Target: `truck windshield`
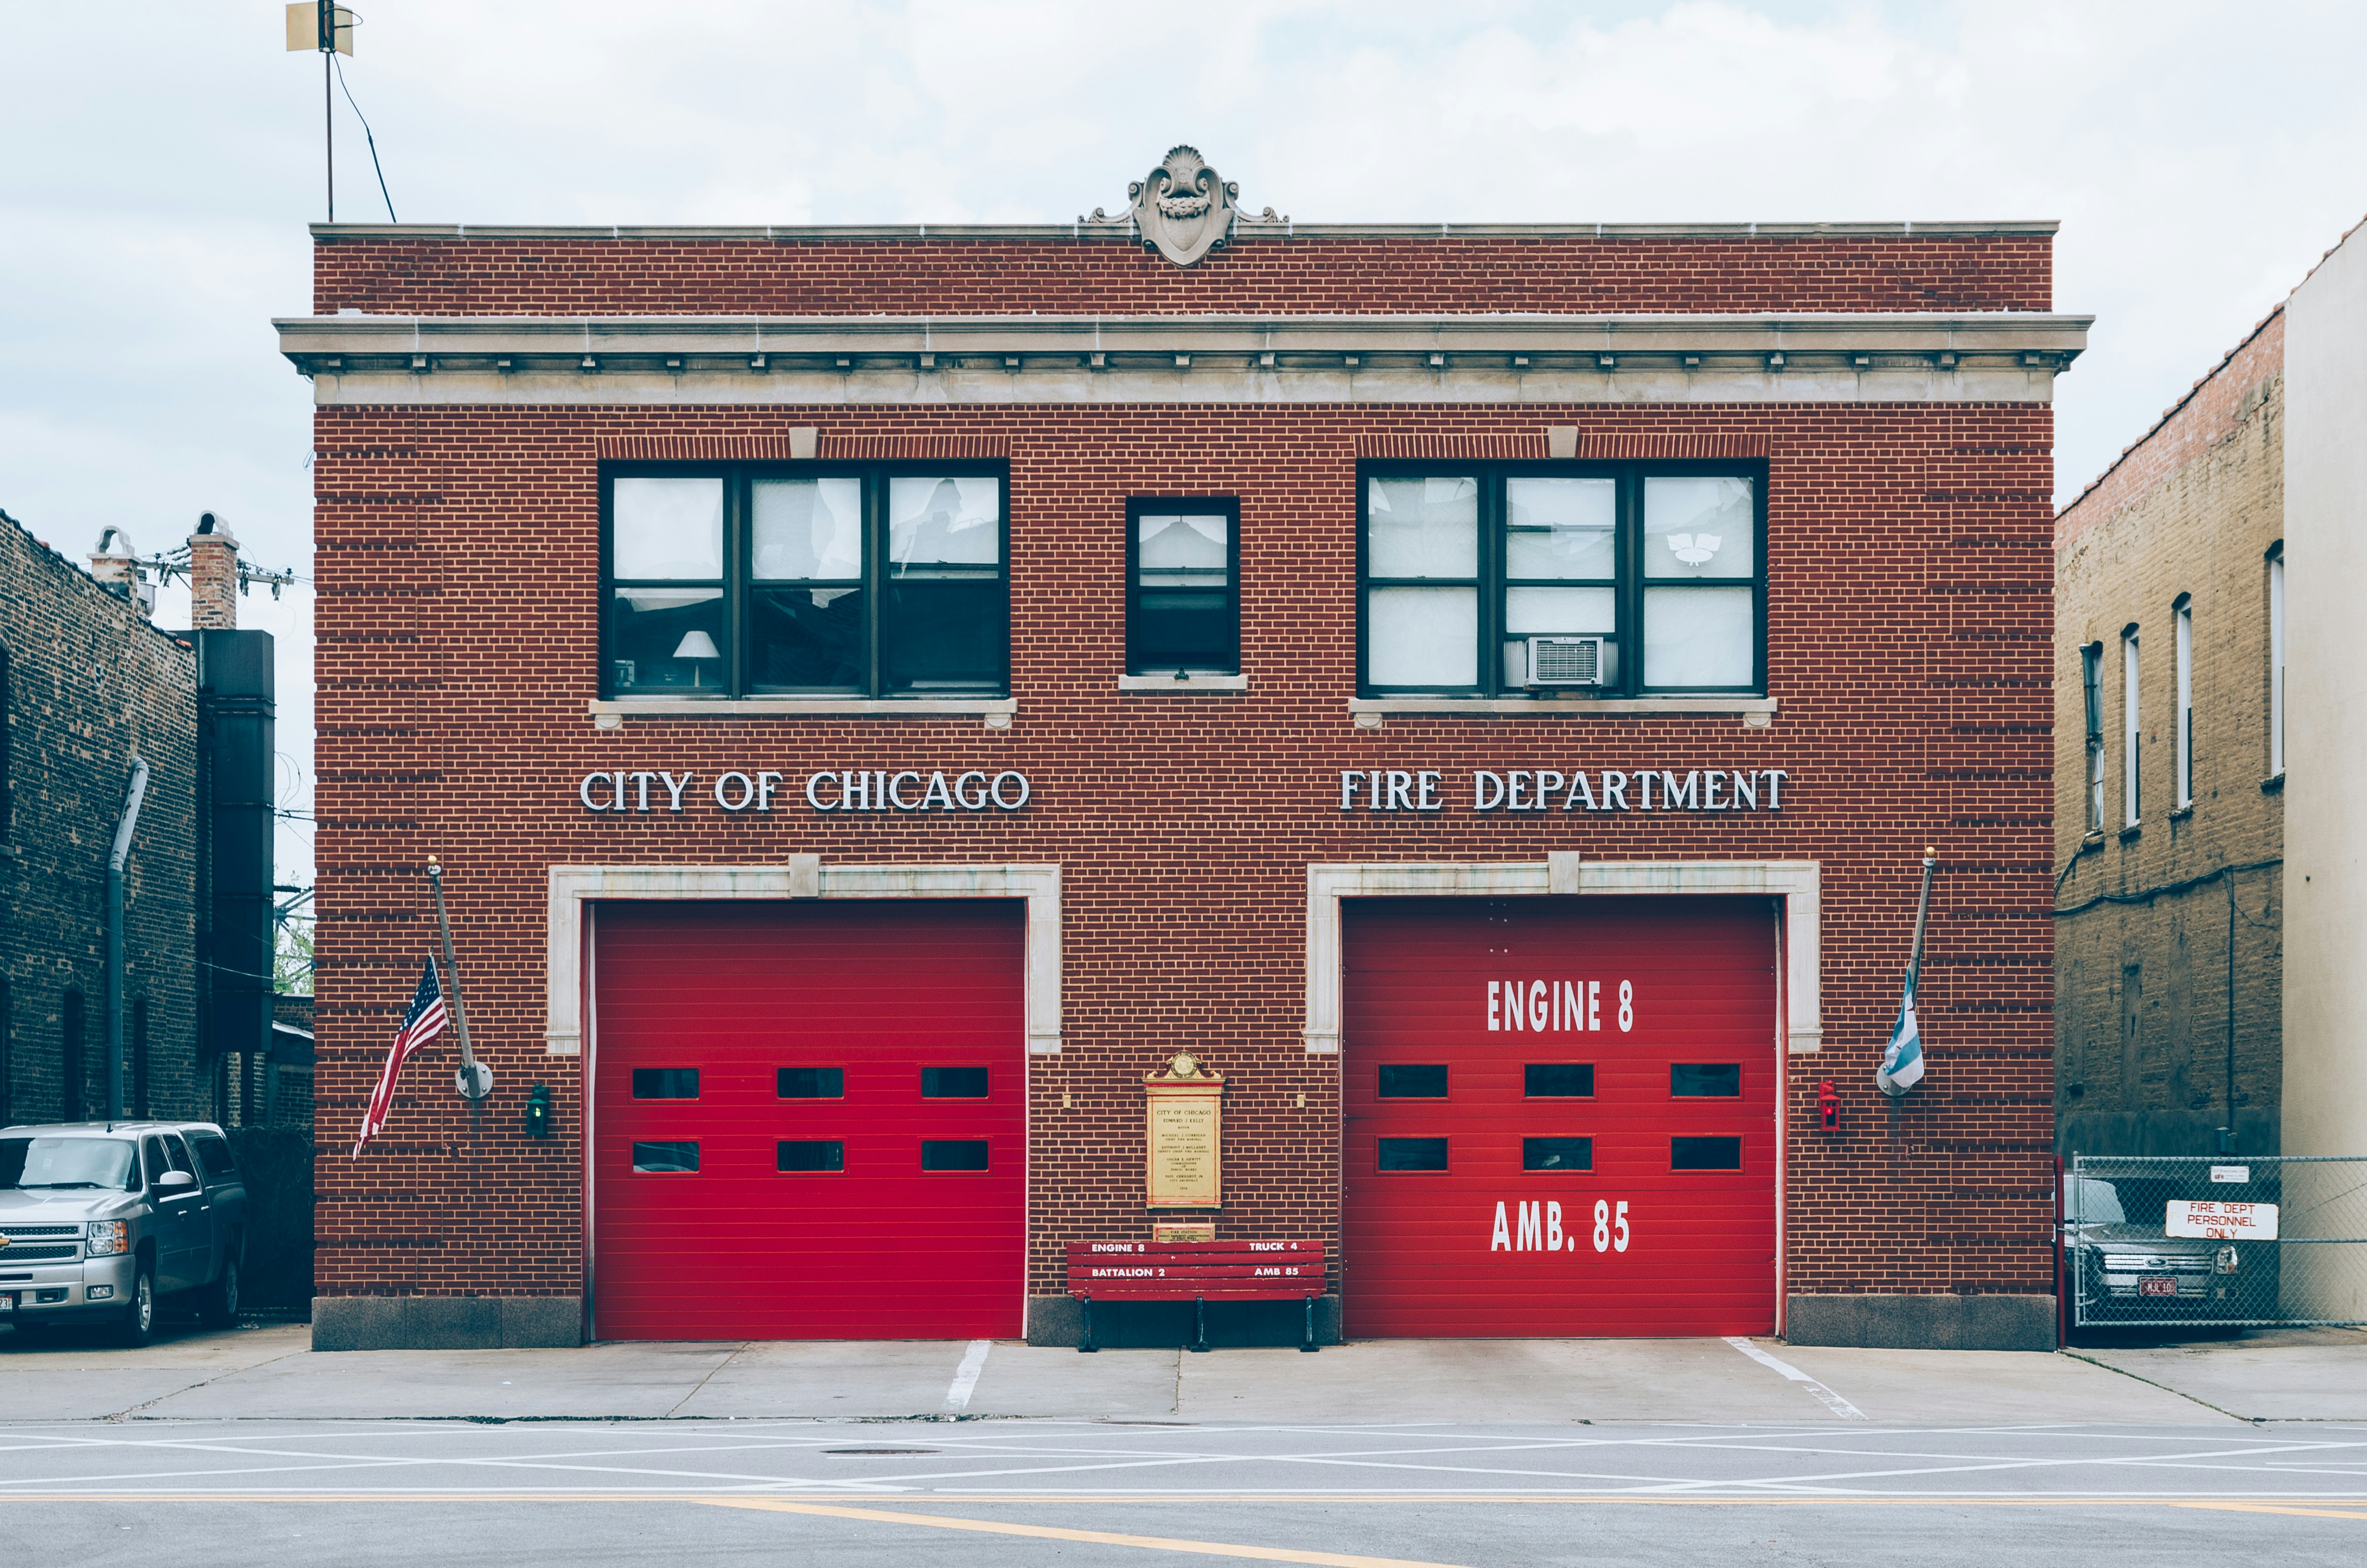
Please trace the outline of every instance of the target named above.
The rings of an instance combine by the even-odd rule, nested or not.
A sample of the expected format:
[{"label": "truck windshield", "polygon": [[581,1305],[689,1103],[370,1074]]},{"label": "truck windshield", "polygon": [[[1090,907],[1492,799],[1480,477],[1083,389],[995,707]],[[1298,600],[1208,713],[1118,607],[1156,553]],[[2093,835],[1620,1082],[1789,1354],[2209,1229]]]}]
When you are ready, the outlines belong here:
[{"label": "truck windshield", "polygon": [[62,1136],[0,1138],[0,1189],[140,1189],[134,1157],[135,1145],[126,1140]]},{"label": "truck windshield", "polygon": [[2070,1179],[2067,1194],[2067,1220],[2072,1222],[2099,1223],[2125,1223],[2126,1220],[2117,1189],[2112,1182],[2093,1177],[2075,1176]]}]

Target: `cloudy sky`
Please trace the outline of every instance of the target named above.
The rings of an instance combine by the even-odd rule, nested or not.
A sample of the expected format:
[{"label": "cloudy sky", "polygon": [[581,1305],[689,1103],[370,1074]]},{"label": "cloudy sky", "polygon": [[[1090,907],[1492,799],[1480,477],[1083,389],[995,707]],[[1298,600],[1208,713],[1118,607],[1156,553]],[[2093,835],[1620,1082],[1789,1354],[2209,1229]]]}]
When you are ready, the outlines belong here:
[{"label": "cloudy sky", "polygon": [[[509,5],[470,0],[367,0],[346,82],[374,131],[394,212],[405,222],[1048,222],[1109,206],[1174,142],[1195,142],[1243,195],[1304,221],[2059,220],[2056,308],[2097,315],[2090,350],[2058,385],[2057,488],[2072,495],[2285,293],[2367,208],[2367,6],[2279,3],[1642,3],[1533,5],[1512,0],[1216,0],[1162,8],[1072,0]],[[77,558],[106,523],[124,525],[143,552],[180,543],[201,508],[226,512],[253,561],[310,573],[307,388],[276,355],[268,318],[307,308],[307,223],[323,216],[322,74],[317,56],[286,54],[278,0],[216,0],[135,8],[0,0],[10,98],[0,119],[0,507]],[[281,633],[286,789],[300,802],[309,765],[309,595],[255,596],[244,622]],[[338,215],[351,222],[387,217],[353,108],[336,100]],[[310,881],[298,823],[282,844],[284,880]],[[186,625],[185,594],[159,619]]]}]

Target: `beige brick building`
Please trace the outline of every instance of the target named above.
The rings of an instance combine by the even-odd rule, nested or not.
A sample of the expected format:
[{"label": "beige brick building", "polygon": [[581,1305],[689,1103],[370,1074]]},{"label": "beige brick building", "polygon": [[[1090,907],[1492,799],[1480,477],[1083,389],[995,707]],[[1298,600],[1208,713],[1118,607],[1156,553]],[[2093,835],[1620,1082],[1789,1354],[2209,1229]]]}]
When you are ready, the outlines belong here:
[{"label": "beige brick building", "polygon": [[2282,594],[2284,308],[2280,306],[2056,519],[2056,771],[2057,1142],[2060,1153],[2191,1154],[2281,1152],[2283,799],[2271,602]]}]

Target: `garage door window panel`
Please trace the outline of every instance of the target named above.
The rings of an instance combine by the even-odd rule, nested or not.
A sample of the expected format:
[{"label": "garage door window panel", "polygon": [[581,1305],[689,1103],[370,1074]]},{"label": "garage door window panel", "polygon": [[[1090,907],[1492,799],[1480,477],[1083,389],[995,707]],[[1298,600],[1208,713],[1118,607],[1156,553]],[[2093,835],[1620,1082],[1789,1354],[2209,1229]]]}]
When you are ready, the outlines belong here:
[{"label": "garage door window panel", "polygon": [[1376,1140],[1376,1168],[1383,1173],[1443,1173],[1449,1170],[1449,1139],[1443,1137],[1384,1137]]},{"label": "garage door window panel", "polygon": [[844,1143],[839,1140],[788,1140],[776,1142],[776,1171],[785,1174],[841,1174],[845,1170]]},{"label": "garage door window panel", "polygon": [[1449,1092],[1449,1068],[1444,1064],[1411,1064],[1382,1063],[1376,1069],[1377,1096],[1381,1098],[1446,1098]]},{"label": "garage door window panel", "polygon": [[924,1140],[922,1144],[921,1169],[933,1173],[984,1173],[990,1169],[990,1145],[987,1140]]},{"label": "garage door window panel", "polygon": [[1742,1093],[1740,1063],[1677,1063],[1670,1066],[1670,1096],[1679,1098],[1739,1098]]},{"label": "garage door window panel", "polygon": [[685,1175],[697,1173],[700,1165],[700,1145],[693,1141],[635,1141],[631,1146],[632,1169],[639,1174],[663,1175]]},{"label": "garage door window panel", "polygon": [[1552,1136],[1523,1138],[1522,1169],[1530,1172],[1591,1172],[1593,1166],[1591,1137]]},{"label": "garage door window panel", "polygon": [[[1756,694],[1764,688],[1763,474],[1694,462],[1493,464],[1475,470],[1422,472],[1400,463],[1368,466],[1361,493],[1361,689],[1367,695],[1425,694],[1515,698],[1573,689],[1604,698],[1692,693]],[[1580,639],[1554,648],[1560,666],[1531,685],[1532,638]],[[1569,665],[1591,659],[1599,678],[1591,687],[1569,686]]]},{"label": "garage door window panel", "polygon": [[781,1099],[837,1099],[845,1097],[844,1069],[836,1067],[781,1067],[776,1073],[776,1096]]},{"label": "garage door window panel", "polygon": [[1727,1136],[1683,1136],[1671,1139],[1670,1169],[1674,1171],[1738,1171],[1741,1169],[1741,1138]]},{"label": "garage door window panel", "polygon": [[1595,1093],[1595,1069],[1592,1063],[1528,1063],[1523,1066],[1523,1096],[1529,1098],[1592,1098]]},{"label": "garage door window panel", "polygon": [[699,1095],[699,1073],[697,1068],[635,1068],[631,1074],[631,1095],[635,1100],[666,1099],[697,1099]]},{"label": "garage door window panel", "polygon": [[989,1069],[982,1067],[926,1067],[921,1073],[923,1098],[986,1098],[989,1095]]}]

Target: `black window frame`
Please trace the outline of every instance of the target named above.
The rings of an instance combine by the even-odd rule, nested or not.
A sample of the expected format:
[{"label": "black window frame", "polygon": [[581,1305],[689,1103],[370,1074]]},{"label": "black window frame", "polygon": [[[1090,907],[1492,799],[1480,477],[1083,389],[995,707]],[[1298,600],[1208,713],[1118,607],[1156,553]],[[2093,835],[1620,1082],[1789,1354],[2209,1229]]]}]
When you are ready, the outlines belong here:
[{"label": "black window frame", "polygon": [[[1552,699],[1557,692],[1574,689],[1596,698],[1764,697],[1768,688],[1768,463],[1763,460],[1683,460],[1481,461],[1391,460],[1359,462],[1355,481],[1356,679],[1360,697],[1452,697],[1474,699]],[[1507,570],[1506,479],[1606,477],[1616,482],[1614,593],[1617,679],[1599,687],[1533,689],[1505,682],[1506,588],[1522,585],[1603,586],[1600,579],[1509,579]],[[1727,477],[1749,480],[1752,488],[1754,540],[1752,574],[1753,679],[1746,686],[1650,686],[1643,680],[1644,591],[1695,581],[1706,586],[1742,586],[1744,578],[1647,579],[1644,571],[1644,480],[1670,477]],[[1478,575],[1475,578],[1373,578],[1368,568],[1371,480],[1470,477],[1478,481]],[[1467,685],[1376,686],[1370,678],[1369,597],[1376,587],[1474,586],[1478,596],[1477,682]]]},{"label": "black window frame", "polygon": [[1222,515],[1227,518],[1226,612],[1229,638],[1228,657],[1217,665],[1182,665],[1188,674],[1229,676],[1241,674],[1240,506],[1238,496],[1186,496],[1157,495],[1128,497],[1125,523],[1125,593],[1127,675],[1140,676],[1173,676],[1179,668],[1175,664],[1148,660],[1142,645],[1141,584],[1139,580],[1140,519],[1147,515]]},{"label": "black window frame", "polygon": [[[801,700],[1001,700],[1010,696],[1012,490],[1008,461],[974,460],[852,461],[817,460],[718,462],[611,461],[599,465],[598,691],[606,700],[756,700],[793,707]],[[996,679],[973,685],[899,690],[890,688],[886,604],[895,578],[889,574],[888,502],[890,481],[900,478],[992,478],[999,483],[996,561],[991,580],[1000,586],[990,638],[1001,651]],[[760,587],[775,582],[754,577],[753,487],[759,481],[818,479],[852,476],[862,482],[862,627],[858,680],[847,685],[793,689],[757,689],[754,674],[754,597]],[[620,478],[719,478],[723,487],[722,578],[715,580],[618,579],[615,572],[615,482]],[[619,687],[612,623],[617,588],[636,585],[720,588],[723,602],[722,678],[710,692],[671,687]]]}]

